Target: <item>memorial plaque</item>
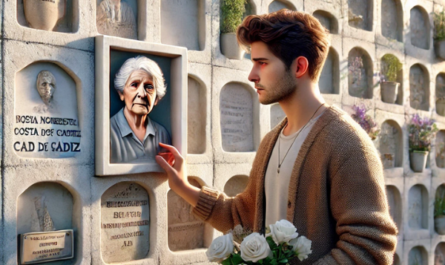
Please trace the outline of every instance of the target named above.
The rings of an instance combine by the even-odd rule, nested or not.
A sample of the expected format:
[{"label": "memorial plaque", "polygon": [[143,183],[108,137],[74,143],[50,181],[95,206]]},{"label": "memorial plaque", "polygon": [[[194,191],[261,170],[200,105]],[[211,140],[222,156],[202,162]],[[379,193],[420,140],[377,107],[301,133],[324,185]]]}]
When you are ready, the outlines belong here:
[{"label": "memorial plaque", "polygon": [[245,152],[254,151],[253,128],[253,102],[251,93],[243,85],[234,83],[229,83],[222,89],[220,102],[222,145],[224,151],[231,152]]},{"label": "memorial plaque", "polygon": [[134,183],[125,182],[117,184],[106,191],[103,195],[101,201],[101,241],[102,257],[106,263],[111,263],[128,261],[142,259],[147,256],[149,249],[149,199],[147,191],[139,185]]},{"label": "memorial plaque", "polygon": [[27,233],[20,235],[20,258],[21,264],[31,264],[54,261],[60,260],[71,259],[74,257],[74,235],[73,230],[58,230],[60,231],[48,232]]}]

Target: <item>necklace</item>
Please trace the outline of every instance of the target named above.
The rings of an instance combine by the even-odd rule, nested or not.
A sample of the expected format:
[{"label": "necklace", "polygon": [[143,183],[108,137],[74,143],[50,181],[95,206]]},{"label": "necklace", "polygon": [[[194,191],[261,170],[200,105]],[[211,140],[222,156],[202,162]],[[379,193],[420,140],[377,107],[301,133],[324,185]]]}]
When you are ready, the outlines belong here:
[{"label": "necklace", "polygon": [[[313,114],[308,122],[299,130],[291,144],[288,149],[282,160],[280,159],[280,135],[278,138],[278,165],[277,172],[279,175],[281,166],[294,143],[296,139],[297,139],[299,135],[304,129],[307,125],[312,119],[318,111],[325,103],[322,103],[316,110]],[[279,161],[281,160],[281,162]]]}]

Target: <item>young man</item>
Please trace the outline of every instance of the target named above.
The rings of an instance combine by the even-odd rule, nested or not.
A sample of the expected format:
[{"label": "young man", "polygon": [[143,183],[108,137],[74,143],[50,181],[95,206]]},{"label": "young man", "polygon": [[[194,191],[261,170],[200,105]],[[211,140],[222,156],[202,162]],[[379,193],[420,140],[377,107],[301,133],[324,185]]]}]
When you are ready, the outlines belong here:
[{"label": "young man", "polygon": [[221,231],[225,232],[239,225],[246,229],[263,232],[266,226],[282,219],[290,220],[297,228],[299,233],[312,241],[312,254],[304,261],[293,260],[291,264],[391,264],[397,241],[397,229],[389,214],[382,167],[378,154],[367,134],[345,113],[335,107],[327,106],[319,92],[318,81],[329,47],[325,30],[318,21],[310,15],[295,11],[283,10],[272,14],[247,16],[238,29],[237,34],[240,44],[250,47],[253,67],[248,79],[255,84],[260,103],[267,104],[278,102],[286,115],[286,119],[263,138],[257,152],[246,189],[235,197],[231,198],[222,193],[207,187],[197,189],[190,185],[183,174],[184,160],[173,147],[167,147],[176,157],[172,167],[160,157],[156,157],[159,164],[166,170],[170,187],[193,206],[195,214]]}]

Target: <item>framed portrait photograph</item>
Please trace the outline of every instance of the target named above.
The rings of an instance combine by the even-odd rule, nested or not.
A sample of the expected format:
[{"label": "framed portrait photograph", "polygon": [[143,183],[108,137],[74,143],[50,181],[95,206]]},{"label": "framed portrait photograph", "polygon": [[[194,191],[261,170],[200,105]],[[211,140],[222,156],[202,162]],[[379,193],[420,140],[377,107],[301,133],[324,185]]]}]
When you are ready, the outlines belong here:
[{"label": "framed portrait photograph", "polygon": [[162,168],[155,162],[155,156],[159,153],[164,153],[168,152],[160,147],[159,142],[175,146],[182,155],[186,156],[187,92],[187,49],[179,47],[106,36],[97,36],[96,41],[96,64],[95,123],[96,127],[95,170],[97,176],[117,175],[152,172],[163,172]]}]

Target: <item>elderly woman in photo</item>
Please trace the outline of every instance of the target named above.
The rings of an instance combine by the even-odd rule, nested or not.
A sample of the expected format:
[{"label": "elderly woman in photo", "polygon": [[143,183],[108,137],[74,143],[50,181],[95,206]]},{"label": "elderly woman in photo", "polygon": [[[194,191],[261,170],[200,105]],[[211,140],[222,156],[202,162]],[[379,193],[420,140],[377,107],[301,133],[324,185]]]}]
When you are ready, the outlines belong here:
[{"label": "elderly woman in photo", "polygon": [[160,142],[163,143],[171,144],[170,136],[164,127],[150,119],[148,115],[167,92],[162,72],[158,65],[153,61],[143,56],[128,59],[121,67],[115,77],[114,84],[120,98],[126,105],[116,114],[110,119],[110,163],[125,163],[129,162],[134,163],[145,162],[149,159],[153,159],[158,152]]}]

